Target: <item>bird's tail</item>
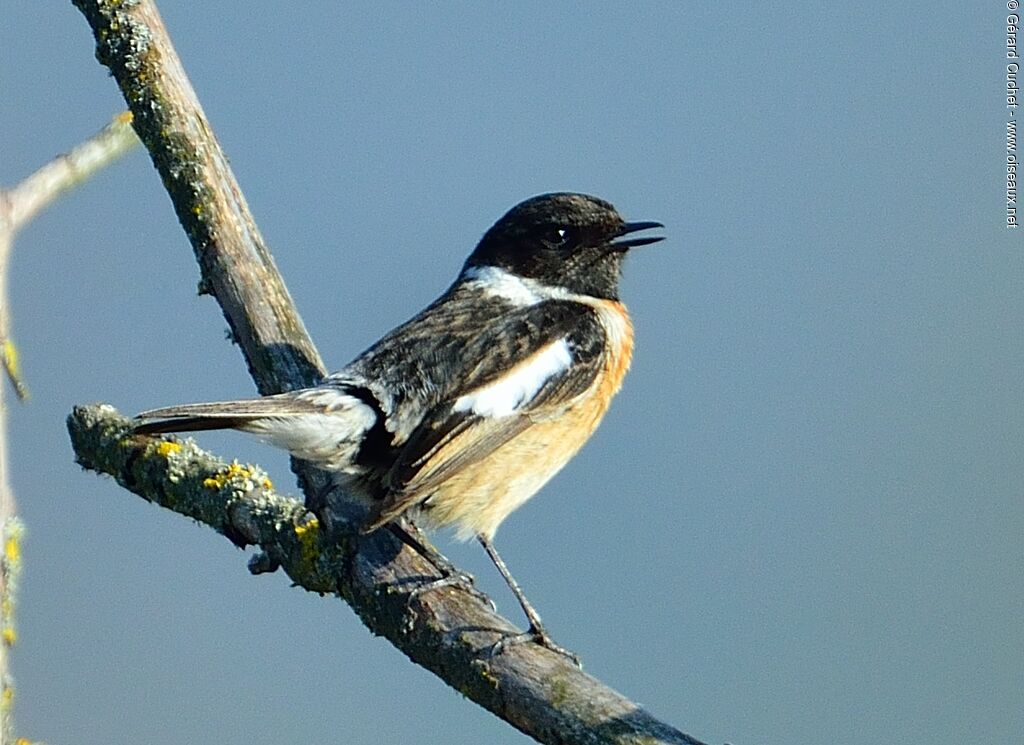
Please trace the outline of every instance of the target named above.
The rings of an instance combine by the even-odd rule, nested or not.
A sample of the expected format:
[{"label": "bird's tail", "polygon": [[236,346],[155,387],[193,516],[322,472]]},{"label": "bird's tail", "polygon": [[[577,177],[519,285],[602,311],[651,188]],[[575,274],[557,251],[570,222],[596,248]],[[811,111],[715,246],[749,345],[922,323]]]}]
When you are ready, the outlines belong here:
[{"label": "bird's tail", "polygon": [[271,396],[262,398],[244,400],[188,404],[166,407],[142,412],[135,417],[137,423],[132,427],[135,433],[147,435],[180,432],[225,429],[237,429],[245,431],[257,421],[270,417],[278,418],[315,413],[314,409],[292,396]]},{"label": "bird's tail", "polygon": [[329,470],[355,473],[361,471],[357,461],[364,437],[378,421],[379,409],[372,405],[371,393],[338,386],[326,386],[253,399],[181,405],[151,410],[137,415],[133,431],[139,434],[150,434],[225,429],[235,429],[254,434],[302,459],[309,460]]}]

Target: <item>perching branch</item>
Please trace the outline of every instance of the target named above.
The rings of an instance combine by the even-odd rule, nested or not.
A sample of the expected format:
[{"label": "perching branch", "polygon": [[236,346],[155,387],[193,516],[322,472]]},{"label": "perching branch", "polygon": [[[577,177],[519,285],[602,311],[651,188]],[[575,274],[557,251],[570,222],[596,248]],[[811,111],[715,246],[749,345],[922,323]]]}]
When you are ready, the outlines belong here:
[{"label": "perching branch", "polygon": [[85,467],[114,477],[123,487],[153,502],[208,525],[240,546],[257,545],[262,551],[249,566],[255,574],[280,565],[295,584],[317,593],[337,592],[354,607],[367,626],[467,696],[543,743],[668,743],[692,745],[701,744],[660,721],[587,674],[560,655],[535,645],[516,645],[490,658],[487,650],[502,634],[514,630],[510,623],[467,592],[453,588],[412,597],[409,592],[424,578],[437,575],[432,566],[385,531],[366,539],[347,532],[340,540],[328,533],[298,499],[277,495],[265,472],[254,466],[227,463],[198,448],[191,440],[158,440],[129,434],[130,422],[107,405],[77,406],[67,422],[78,462]]},{"label": "perching branch", "polygon": [[[55,159],[11,189],[0,189],[0,363],[18,398],[25,401],[28,393],[19,369],[17,348],[10,336],[11,316],[8,289],[9,259],[15,235],[42,210],[64,193],[120,157],[139,143],[131,127],[131,115],[126,111],[89,140]],[[17,636],[14,623],[17,585],[21,568],[21,540],[24,529],[17,515],[16,501],[9,481],[7,460],[6,392],[0,382],[0,545],[2,549],[0,556],[0,745],[27,741],[14,739],[13,710],[14,690],[9,668],[8,649],[15,644]]]},{"label": "perching branch", "polygon": [[[536,645],[523,643],[490,657],[490,646],[513,626],[472,595],[454,588],[411,597],[409,591],[425,580],[438,576],[436,569],[385,530],[361,537],[355,527],[362,519],[361,509],[333,496],[327,505],[317,505],[319,521],[297,501],[276,497],[253,468],[226,465],[190,445],[126,436],[126,422],[108,407],[78,407],[68,421],[79,463],[114,476],[123,486],[149,499],[213,526],[239,545],[258,544],[262,551],[251,566],[255,573],[282,567],[296,583],[316,592],[335,592],[349,602],[369,628],[474,701],[543,743],[676,743],[699,744],[584,673],[562,656]],[[217,298],[263,394],[311,384],[323,373],[321,361],[301,322],[182,68],[153,2],[149,0],[73,0],[93,27],[99,60],[110,68],[135,116],[135,127],[158,169],[202,268],[202,288]],[[323,475],[304,463],[293,464],[309,497],[315,496]]]}]

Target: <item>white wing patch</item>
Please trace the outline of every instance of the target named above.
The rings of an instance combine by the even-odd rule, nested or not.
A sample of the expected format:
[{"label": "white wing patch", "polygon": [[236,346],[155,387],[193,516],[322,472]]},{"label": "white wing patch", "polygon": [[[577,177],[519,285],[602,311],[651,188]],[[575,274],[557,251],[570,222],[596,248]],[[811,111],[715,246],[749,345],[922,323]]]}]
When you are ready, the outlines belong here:
[{"label": "white wing patch", "polygon": [[548,380],[568,369],[573,361],[567,340],[563,338],[552,343],[512,370],[497,381],[458,398],[453,407],[454,412],[471,412],[479,416],[499,418],[511,415],[533,398]]}]

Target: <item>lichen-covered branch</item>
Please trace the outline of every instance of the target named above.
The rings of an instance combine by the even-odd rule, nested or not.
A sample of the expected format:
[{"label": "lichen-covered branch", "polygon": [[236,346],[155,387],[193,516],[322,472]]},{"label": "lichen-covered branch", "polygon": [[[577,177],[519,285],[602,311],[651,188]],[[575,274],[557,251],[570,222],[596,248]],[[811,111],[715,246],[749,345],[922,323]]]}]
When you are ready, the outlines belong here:
[{"label": "lichen-covered branch", "polygon": [[120,485],[150,501],[209,526],[239,546],[260,545],[268,560],[283,567],[296,583],[316,593],[335,592],[331,566],[320,572],[315,562],[335,553],[323,544],[319,523],[298,499],[277,495],[267,474],[256,466],[228,463],[202,450],[190,440],[163,440],[131,435],[129,422],[108,405],[77,406],[67,421],[77,460],[83,467],[113,476]]},{"label": "lichen-covered branch", "polygon": [[261,393],[272,393],[310,384],[324,375],[323,365],[286,288],[172,44],[154,3],[134,0],[74,0],[94,31],[97,59],[110,69],[134,115],[134,128],[148,150],[201,266],[201,289],[215,295]]},{"label": "lichen-covered branch", "polygon": [[222,461],[187,441],[155,439],[130,435],[130,422],[107,405],[77,406],[67,422],[78,462],[87,468],[113,476],[119,484],[150,501],[207,524],[240,546],[257,545],[262,551],[250,565],[255,573],[279,565],[297,585],[318,593],[336,593],[345,598],[374,633],[384,636],[416,662],[430,669],[467,696],[543,743],[698,744],[577,668],[563,656],[536,645],[516,645],[491,657],[490,646],[513,626],[473,595],[456,587],[412,596],[409,592],[423,580],[436,576],[436,569],[385,532],[363,547],[354,535],[340,541],[330,538],[299,500],[278,495],[262,469]]}]

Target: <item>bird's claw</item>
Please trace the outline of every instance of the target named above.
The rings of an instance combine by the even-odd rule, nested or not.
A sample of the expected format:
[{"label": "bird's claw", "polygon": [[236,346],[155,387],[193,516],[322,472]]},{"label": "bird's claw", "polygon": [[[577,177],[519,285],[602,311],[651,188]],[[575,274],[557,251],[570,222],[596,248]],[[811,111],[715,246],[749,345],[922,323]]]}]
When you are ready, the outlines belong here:
[{"label": "bird's claw", "polygon": [[500,654],[509,647],[529,642],[533,642],[565,657],[572,661],[577,667],[582,669],[582,663],[578,655],[554,642],[552,638],[541,628],[532,626],[528,631],[506,634],[492,644],[488,651],[488,658],[492,658]]},{"label": "bird's claw", "polygon": [[471,574],[462,571],[456,570],[450,572],[439,578],[427,581],[414,588],[409,594],[409,600],[413,601],[426,593],[451,587],[464,591],[490,607],[492,611],[496,611],[496,606],[493,600],[486,594],[475,587],[474,578]]}]

